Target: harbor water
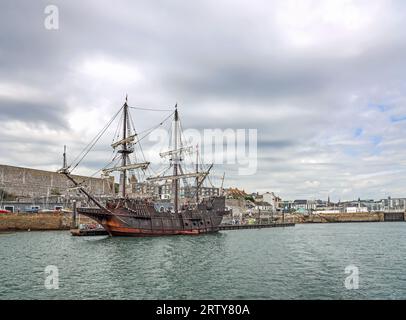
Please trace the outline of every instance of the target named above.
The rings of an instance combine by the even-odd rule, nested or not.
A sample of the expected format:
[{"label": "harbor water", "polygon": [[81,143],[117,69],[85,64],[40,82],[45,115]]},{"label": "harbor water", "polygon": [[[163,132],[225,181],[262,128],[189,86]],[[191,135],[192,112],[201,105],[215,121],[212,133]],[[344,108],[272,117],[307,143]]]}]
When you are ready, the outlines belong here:
[{"label": "harbor water", "polygon": [[[145,238],[72,237],[68,231],[44,232],[25,232],[0,234],[0,299],[406,299],[406,222],[386,223],[318,224],[297,225],[295,227],[254,230],[225,231],[205,236],[181,236]],[[58,289],[46,289],[45,282],[48,274],[44,271],[47,266],[56,266],[58,271]],[[354,274],[344,272],[349,266],[358,268],[358,289],[345,287],[346,278]]]}]

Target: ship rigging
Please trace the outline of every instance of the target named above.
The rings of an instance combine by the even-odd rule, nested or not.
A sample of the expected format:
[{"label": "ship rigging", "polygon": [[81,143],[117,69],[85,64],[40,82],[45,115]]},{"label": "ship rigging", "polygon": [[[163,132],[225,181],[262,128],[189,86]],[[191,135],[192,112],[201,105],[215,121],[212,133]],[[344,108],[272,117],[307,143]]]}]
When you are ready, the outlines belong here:
[{"label": "ship rigging", "polygon": [[[129,108],[156,111],[170,111],[166,109],[151,109],[128,106],[128,98],[126,97],[124,104],[108,123],[73,161],[69,166],[65,165],[59,172],[63,174],[83,193],[95,204],[97,208],[78,208],[78,212],[88,216],[103,225],[110,235],[144,236],[149,235],[178,234],[197,234],[217,231],[223,215],[227,213],[224,197],[220,196],[199,200],[199,189],[209,175],[213,165],[212,163],[206,170],[199,162],[198,148],[196,148],[196,163],[194,172],[187,172],[181,164],[186,155],[190,155],[194,150],[193,146],[185,145],[182,136],[182,130],[177,103],[173,111],[157,125],[140,133],[136,132],[133,120]],[[104,134],[120,113],[121,117],[116,130],[115,139],[111,144],[114,154],[112,161],[93,175],[101,172],[104,177],[118,171],[120,175],[119,194],[115,199],[108,200],[105,204],[94,197],[84,188],[84,182],[80,183],[76,182],[72,173],[92,149]],[[145,182],[150,184],[171,183],[172,208],[165,212],[155,206],[153,196],[147,199],[138,197],[130,198],[126,188],[129,172],[133,173],[135,171],[143,173]],[[152,174],[150,162],[146,160],[140,141],[144,139],[156,129],[164,124],[173,117],[169,150],[164,151],[159,154],[161,158],[169,158],[169,166],[157,174]],[[187,205],[179,206],[179,193],[181,180],[188,189],[193,191],[188,196]],[[191,177],[195,180],[194,191],[188,181]],[[140,151],[141,157],[137,156],[135,152],[137,146]],[[129,157],[134,154],[134,161]],[[170,168],[172,170],[171,174],[167,174]],[[190,202],[196,201],[194,205]]]}]

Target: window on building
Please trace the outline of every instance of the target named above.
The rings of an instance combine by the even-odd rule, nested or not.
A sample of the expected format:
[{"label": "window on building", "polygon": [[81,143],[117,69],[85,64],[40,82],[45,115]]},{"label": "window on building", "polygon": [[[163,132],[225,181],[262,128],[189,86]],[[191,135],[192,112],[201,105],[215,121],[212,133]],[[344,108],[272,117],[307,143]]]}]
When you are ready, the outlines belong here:
[{"label": "window on building", "polygon": [[10,211],[10,212],[14,213],[14,206],[4,206],[4,210]]}]

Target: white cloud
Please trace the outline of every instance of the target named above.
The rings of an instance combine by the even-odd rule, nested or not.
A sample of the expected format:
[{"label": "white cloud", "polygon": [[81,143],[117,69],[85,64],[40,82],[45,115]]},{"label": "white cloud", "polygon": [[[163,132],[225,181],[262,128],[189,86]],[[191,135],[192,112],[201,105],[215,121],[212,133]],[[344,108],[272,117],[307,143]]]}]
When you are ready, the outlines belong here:
[{"label": "white cloud", "polygon": [[94,56],[87,58],[76,67],[76,72],[84,77],[83,81],[96,82],[100,82],[112,85],[123,85],[127,87],[135,83],[142,81],[144,77],[139,68],[131,64],[125,63],[103,56]]},{"label": "white cloud", "polygon": [[40,101],[46,99],[46,92],[40,90],[31,86],[21,83],[10,82],[6,82],[6,78],[5,81],[0,83],[0,99],[7,99],[21,101],[21,100],[30,101]]}]

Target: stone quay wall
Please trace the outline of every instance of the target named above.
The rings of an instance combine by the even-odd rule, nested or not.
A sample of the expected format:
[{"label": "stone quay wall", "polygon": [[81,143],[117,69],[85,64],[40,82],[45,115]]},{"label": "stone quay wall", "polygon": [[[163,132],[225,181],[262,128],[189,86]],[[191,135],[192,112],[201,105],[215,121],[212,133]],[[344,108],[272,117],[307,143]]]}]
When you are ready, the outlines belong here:
[{"label": "stone quay wall", "polygon": [[66,230],[70,228],[70,220],[69,216],[61,213],[49,213],[45,214],[0,214],[0,231],[25,231],[29,230],[33,231],[40,230]]},{"label": "stone quay wall", "polygon": [[[9,214],[0,214],[0,232],[13,231],[38,231],[61,230],[68,230],[71,228],[72,220],[72,213],[60,212],[54,212],[52,213],[45,213],[31,214],[27,213]],[[96,223],[91,219],[80,214],[79,222],[85,224]]]},{"label": "stone quay wall", "polygon": [[[339,223],[362,222],[384,222],[384,214],[380,212],[375,213],[351,213],[329,214],[314,214],[305,216],[300,214],[285,214],[284,218],[284,222],[291,223]],[[278,216],[278,221],[281,222],[283,218],[282,216]]]},{"label": "stone quay wall", "polygon": [[[68,188],[73,187],[73,183],[67,179],[65,175],[54,172],[20,167],[4,165],[0,165],[0,188],[9,194],[19,197],[31,198],[48,196],[53,195],[61,195],[66,193]],[[73,175],[76,181],[81,182],[85,181],[84,184],[93,195],[114,195],[114,179],[113,177],[105,179]]]}]

